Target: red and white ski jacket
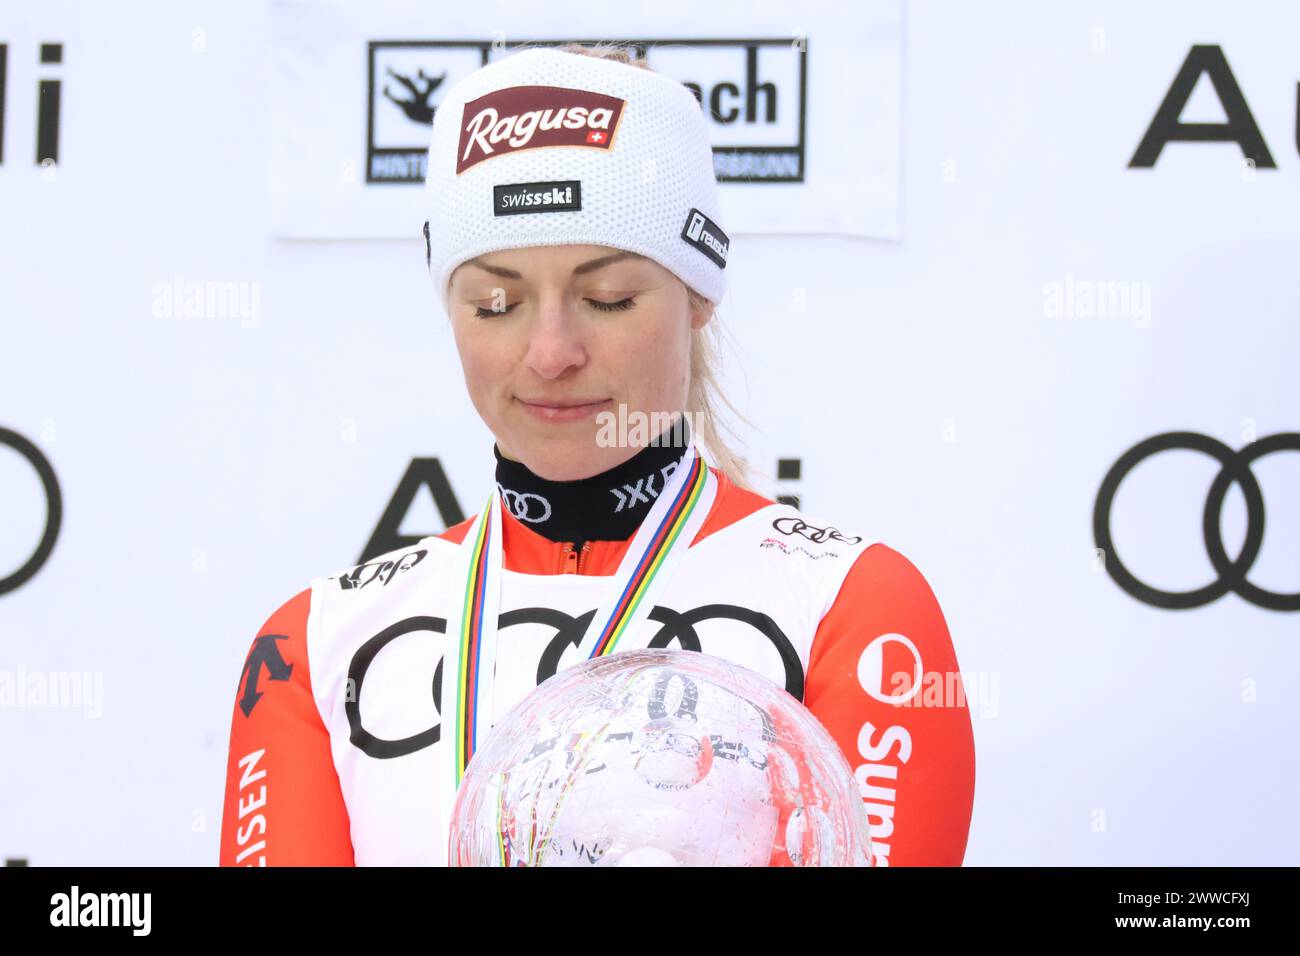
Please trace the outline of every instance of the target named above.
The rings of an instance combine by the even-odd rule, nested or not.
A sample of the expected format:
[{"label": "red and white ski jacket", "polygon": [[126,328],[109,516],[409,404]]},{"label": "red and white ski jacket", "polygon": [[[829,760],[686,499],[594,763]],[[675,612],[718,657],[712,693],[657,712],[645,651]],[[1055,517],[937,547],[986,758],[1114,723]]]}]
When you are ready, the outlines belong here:
[{"label": "red and white ski jacket", "polygon": [[[674,645],[724,657],[766,676],[804,702],[836,739],[855,774],[871,826],[876,865],[960,865],[965,853],[974,789],[973,729],[965,697],[921,692],[928,686],[960,687],[958,663],[941,609],[921,573],[899,552],[804,516],[794,508],[740,488],[714,467],[719,488],[706,520],[639,631],[623,635],[619,649]],[[439,534],[327,577],[318,578],[272,614],[252,642],[239,682],[233,714],[220,845],[220,865],[445,865],[445,837],[439,838],[439,695],[447,611],[463,593],[463,581],[455,579],[456,554],[472,518]],[[543,537],[503,509],[503,566],[493,720],[499,720],[540,682],[576,660],[576,643],[631,541],[591,541],[580,549]]]}]

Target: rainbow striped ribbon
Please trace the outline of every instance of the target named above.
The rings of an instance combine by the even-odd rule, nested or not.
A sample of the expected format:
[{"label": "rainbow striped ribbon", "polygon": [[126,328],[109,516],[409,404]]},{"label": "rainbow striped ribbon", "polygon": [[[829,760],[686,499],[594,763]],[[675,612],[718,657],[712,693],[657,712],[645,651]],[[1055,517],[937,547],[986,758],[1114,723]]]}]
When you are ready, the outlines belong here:
[{"label": "rainbow striped ribbon", "polygon": [[461,618],[462,626],[457,640],[458,660],[455,672],[457,678],[456,711],[451,722],[454,729],[456,780],[458,786],[474,750],[480,716],[480,687],[483,683],[483,667],[485,607],[488,582],[487,566],[493,542],[492,521],[480,522],[470,559],[471,568],[466,587]]},{"label": "rainbow striped ribbon", "polygon": [[[708,467],[700,457],[694,456],[685,480],[672,500],[668,511],[654,527],[650,543],[636,560],[629,578],[606,617],[604,626],[598,631],[589,630],[588,635],[594,634],[594,644],[590,648],[578,647],[585,660],[613,652],[634,616],[665,560],[686,526],[693,511],[701,499],[707,483]],[[592,623],[602,618],[598,615]]]},{"label": "rainbow striped ribbon", "polygon": [[[468,765],[491,729],[499,591],[502,562],[500,495],[494,491],[464,540],[465,586],[456,621],[448,621],[448,637],[453,639],[443,672],[442,729],[453,736],[443,738],[443,813],[448,825],[455,797]],[[651,609],[650,591],[664,583],[701,526],[716,492],[716,481],[703,457],[693,445],[665,484],[634,537],[609,590],[610,595],[595,614],[578,648],[581,660],[616,652],[621,638]]]}]

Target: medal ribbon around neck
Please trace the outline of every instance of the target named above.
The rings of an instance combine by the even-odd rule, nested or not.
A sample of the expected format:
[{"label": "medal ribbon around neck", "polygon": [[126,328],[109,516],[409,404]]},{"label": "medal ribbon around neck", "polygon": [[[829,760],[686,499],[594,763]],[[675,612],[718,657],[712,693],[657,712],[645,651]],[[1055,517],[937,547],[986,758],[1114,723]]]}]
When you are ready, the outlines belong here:
[{"label": "medal ribbon around neck", "polygon": [[[441,707],[444,838],[449,838],[452,807],[466,768],[491,729],[500,580],[503,563],[500,494],[495,490],[472,524],[462,544],[461,574],[466,582],[462,600],[447,622],[448,645],[444,660]],[[578,647],[579,661],[616,652],[620,642],[654,607],[648,596],[668,580],[706,519],[717,491],[717,480],[695,446],[690,446],[661,490],[646,517],[640,524],[600,607],[593,617]]]}]

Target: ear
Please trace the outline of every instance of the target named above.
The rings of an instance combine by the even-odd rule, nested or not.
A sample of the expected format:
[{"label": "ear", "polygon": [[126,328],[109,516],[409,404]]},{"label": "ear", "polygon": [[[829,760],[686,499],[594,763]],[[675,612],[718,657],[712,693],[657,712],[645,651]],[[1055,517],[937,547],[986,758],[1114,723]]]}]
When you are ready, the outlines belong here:
[{"label": "ear", "polygon": [[716,307],[713,303],[706,299],[692,295],[688,293],[688,301],[691,315],[690,320],[692,330],[697,331],[704,328],[712,318]]}]

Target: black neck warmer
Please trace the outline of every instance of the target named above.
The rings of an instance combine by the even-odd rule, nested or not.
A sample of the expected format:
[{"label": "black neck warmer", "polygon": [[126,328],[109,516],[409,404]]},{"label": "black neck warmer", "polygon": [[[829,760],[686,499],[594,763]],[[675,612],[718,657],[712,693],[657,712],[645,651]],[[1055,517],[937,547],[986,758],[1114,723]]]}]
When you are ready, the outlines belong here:
[{"label": "black neck warmer", "polygon": [[496,478],[505,508],[523,523],[552,541],[573,542],[576,549],[591,540],[626,540],[632,537],[690,445],[690,430],[686,419],[681,417],[655,440],[623,463],[591,477],[569,481],[552,481],[538,476],[522,463],[504,458],[495,443]]}]

